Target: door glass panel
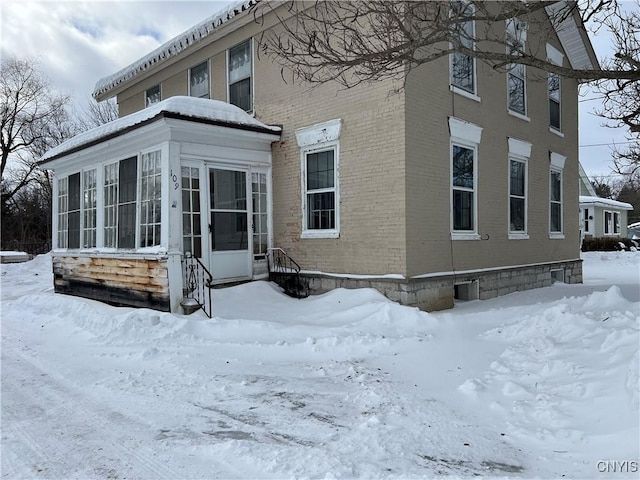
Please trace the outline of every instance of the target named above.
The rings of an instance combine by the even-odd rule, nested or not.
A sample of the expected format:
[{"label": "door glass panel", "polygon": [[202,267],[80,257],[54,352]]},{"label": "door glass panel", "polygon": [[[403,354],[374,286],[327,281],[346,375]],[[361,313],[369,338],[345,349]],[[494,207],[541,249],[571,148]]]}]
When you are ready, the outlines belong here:
[{"label": "door glass panel", "polygon": [[247,200],[246,195],[246,172],[237,171],[210,169],[210,196],[211,218],[211,251],[248,250]]}]

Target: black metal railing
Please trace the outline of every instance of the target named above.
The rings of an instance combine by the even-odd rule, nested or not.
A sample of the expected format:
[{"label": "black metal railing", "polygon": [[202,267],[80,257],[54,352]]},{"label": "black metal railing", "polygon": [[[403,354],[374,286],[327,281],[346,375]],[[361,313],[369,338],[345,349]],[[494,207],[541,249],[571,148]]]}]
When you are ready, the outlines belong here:
[{"label": "black metal railing", "polygon": [[301,278],[300,273],[301,268],[285,251],[280,248],[269,248],[266,253],[268,270],[269,276],[269,280],[274,282],[284,289],[285,293],[296,298],[306,298],[309,294],[308,283]]},{"label": "black metal railing", "polygon": [[183,298],[182,305],[186,313],[191,313],[197,309],[201,308],[208,317],[212,318],[211,283],[213,279],[211,274],[198,258],[187,252],[183,258]]}]

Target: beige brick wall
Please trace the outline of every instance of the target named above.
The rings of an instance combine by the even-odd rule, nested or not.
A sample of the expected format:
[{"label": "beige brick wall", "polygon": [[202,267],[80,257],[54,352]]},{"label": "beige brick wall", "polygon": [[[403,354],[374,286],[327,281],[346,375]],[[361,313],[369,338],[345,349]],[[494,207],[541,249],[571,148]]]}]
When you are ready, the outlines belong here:
[{"label": "beige brick wall", "polygon": [[[549,132],[546,75],[527,68],[527,105],[530,122],[507,114],[506,74],[478,63],[478,102],[449,91],[447,58],[424,66],[410,74],[405,93],[391,94],[392,84],[384,81],[347,90],[329,84],[312,89],[295,81],[263,55],[257,55],[254,41],[254,114],[262,122],[283,125],[282,141],[273,147],[273,220],[275,245],[284,248],[307,270],[341,273],[370,274],[398,273],[410,276],[433,272],[528,264],[578,258],[577,84],[572,80],[562,80],[562,117],[564,138]],[[337,118],[343,121],[340,143],[340,237],[336,239],[300,239],[302,227],[300,156],[294,133],[295,129]],[[163,69],[139,76],[140,80],[117,94],[122,116],[144,107],[144,89],[162,82],[163,97],[188,93],[188,69],[206,59],[210,60],[212,98],[226,101],[226,50],[251,36],[258,38],[262,26],[252,22],[232,32],[229,27],[227,36],[206,40],[192,49],[189,55],[168,61]],[[483,126],[482,140],[478,152],[478,231],[485,241],[450,241],[451,183],[448,122],[449,115]],[[508,240],[508,136],[534,144],[528,166],[528,240]],[[549,239],[549,151],[567,156],[563,179],[565,240]],[[535,43],[535,33],[529,32],[528,48],[543,51],[546,40]],[[556,37],[549,40],[559,48]],[[274,20],[267,18],[265,26]]]}]

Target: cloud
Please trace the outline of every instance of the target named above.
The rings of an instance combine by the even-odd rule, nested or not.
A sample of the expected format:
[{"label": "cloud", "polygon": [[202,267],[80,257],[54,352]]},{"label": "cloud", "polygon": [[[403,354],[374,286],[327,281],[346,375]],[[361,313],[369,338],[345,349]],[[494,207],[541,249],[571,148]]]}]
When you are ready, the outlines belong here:
[{"label": "cloud", "polygon": [[81,107],[88,101],[97,81],[123,68],[227,5],[228,1],[26,1],[5,1],[0,6],[0,53],[3,57],[11,55],[21,58],[37,58],[43,71],[50,79],[55,89],[72,95],[76,104]]}]

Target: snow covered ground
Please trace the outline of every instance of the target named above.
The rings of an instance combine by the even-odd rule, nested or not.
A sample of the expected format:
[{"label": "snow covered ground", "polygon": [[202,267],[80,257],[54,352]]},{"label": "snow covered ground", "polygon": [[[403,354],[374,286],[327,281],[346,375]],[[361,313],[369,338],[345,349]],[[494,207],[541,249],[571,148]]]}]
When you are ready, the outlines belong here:
[{"label": "snow covered ground", "polygon": [[452,310],[429,314],[395,304],[373,290],[340,290],[302,300],[291,299],[265,281],[214,291],[214,318],[209,320],[200,312],[187,317],[148,310],[111,307],[97,302],[53,293],[50,257],[43,255],[25,264],[1,265],[2,379],[2,478],[425,478],[436,477],[639,478],[640,252],[584,253],[584,285],[562,285],[510,295],[492,300],[460,303]]}]

